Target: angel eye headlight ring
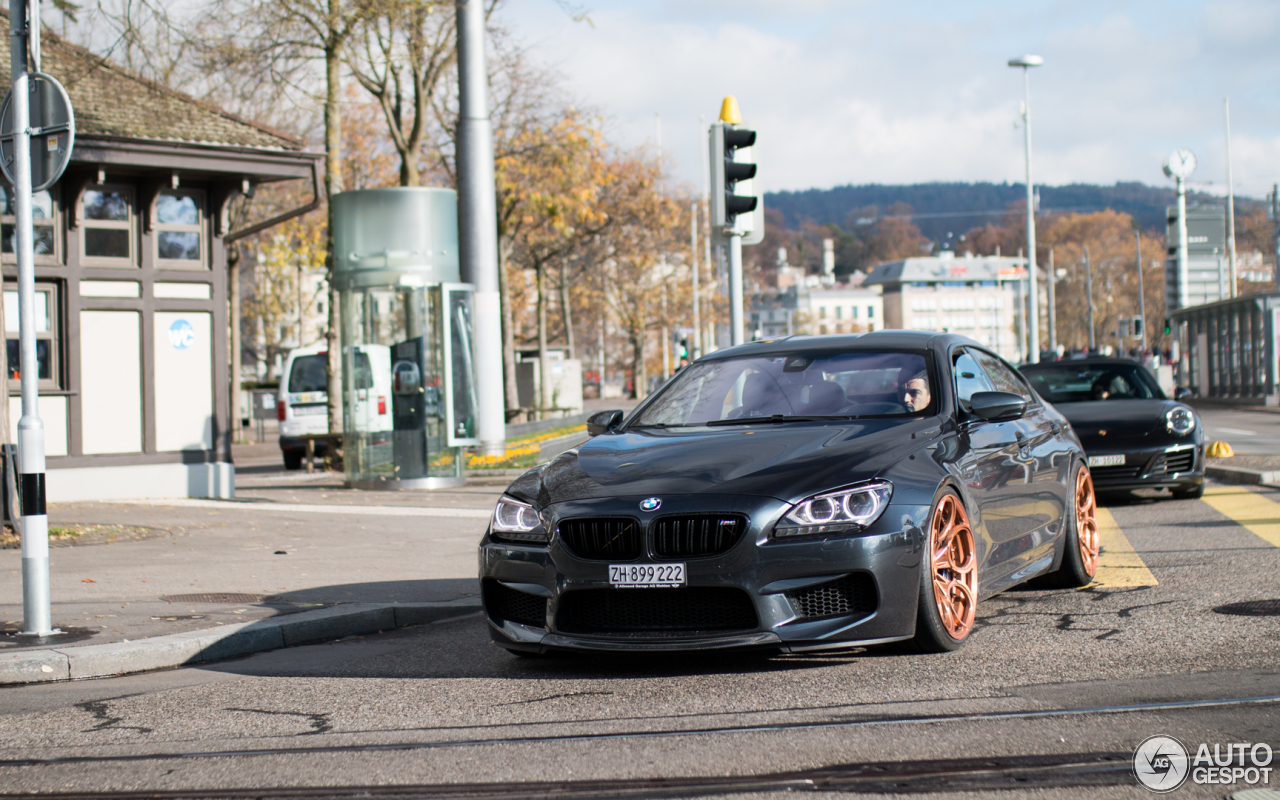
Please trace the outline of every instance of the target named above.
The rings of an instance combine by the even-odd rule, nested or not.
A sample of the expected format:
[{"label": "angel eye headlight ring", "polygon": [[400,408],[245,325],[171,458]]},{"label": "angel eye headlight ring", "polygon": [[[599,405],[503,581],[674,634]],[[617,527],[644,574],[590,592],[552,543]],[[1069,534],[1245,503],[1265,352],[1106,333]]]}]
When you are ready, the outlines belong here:
[{"label": "angel eye headlight ring", "polygon": [[542,543],[548,541],[548,533],[537,510],[531,505],[508,496],[504,495],[496,503],[490,527],[492,537],[496,539],[519,542]]},{"label": "angel eye headlight ring", "polygon": [[884,511],[892,495],[892,485],[886,481],[874,482],[818,494],[794,504],[774,527],[770,538],[783,539],[797,537],[860,532],[872,524]]}]

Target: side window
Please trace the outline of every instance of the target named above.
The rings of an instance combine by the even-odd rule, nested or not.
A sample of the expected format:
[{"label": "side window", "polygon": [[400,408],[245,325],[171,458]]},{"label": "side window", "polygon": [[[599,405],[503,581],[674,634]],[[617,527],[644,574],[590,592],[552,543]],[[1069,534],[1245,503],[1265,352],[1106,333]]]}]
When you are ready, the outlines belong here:
[{"label": "side window", "polygon": [[1001,361],[988,353],[974,350],[973,354],[985,370],[996,390],[1020,395],[1030,400],[1031,395],[1026,386],[1013,371],[1013,370]]},{"label": "side window", "polygon": [[967,412],[971,410],[970,399],[975,392],[988,391],[994,391],[993,386],[985,372],[969,351],[964,351],[955,358],[954,370],[956,385],[957,401],[961,408]]}]

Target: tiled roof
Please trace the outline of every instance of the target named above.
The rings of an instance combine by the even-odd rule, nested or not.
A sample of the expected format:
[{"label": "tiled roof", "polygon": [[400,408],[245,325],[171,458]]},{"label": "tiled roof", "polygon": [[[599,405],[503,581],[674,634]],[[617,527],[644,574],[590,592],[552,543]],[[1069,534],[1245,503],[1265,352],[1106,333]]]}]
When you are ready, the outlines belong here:
[{"label": "tiled roof", "polygon": [[[215,106],[141,77],[116,64],[63,40],[46,29],[41,36],[42,70],[60,80],[70,96],[75,116],[77,136],[101,135],[145,140],[189,142],[298,151],[304,146],[300,140],[221,110]],[[0,93],[7,92],[10,84],[10,49],[8,36],[0,36]],[[7,15],[0,15],[0,20],[7,29]]]}]

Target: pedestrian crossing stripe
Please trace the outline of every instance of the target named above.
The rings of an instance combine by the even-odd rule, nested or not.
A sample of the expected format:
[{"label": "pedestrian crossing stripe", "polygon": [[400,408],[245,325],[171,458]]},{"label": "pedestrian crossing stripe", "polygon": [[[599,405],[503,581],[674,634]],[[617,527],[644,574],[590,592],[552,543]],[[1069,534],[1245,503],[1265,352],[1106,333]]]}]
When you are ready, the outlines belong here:
[{"label": "pedestrian crossing stripe", "polygon": [[1122,587],[1155,586],[1158,582],[1121,529],[1108,509],[1098,508],[1096,512],[1099,529],[1100,551],[1097,570],[1091,585],[1101,587]]},{"label": "pedestrian crossing stripe", "polygon": [[1280,504],[1259,493],[1241,486],[1216,486],[1206,488],[1203,501],[1220,513],[1248,530],[1273,546],[1280,547]]}]

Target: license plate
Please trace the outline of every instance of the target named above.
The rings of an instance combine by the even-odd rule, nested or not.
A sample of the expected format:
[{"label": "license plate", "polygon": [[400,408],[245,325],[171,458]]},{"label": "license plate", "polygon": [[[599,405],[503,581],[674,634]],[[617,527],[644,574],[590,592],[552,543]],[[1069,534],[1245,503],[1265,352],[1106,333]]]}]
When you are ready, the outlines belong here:
[{"label": "license plate", "polygon": [[681,563],[671,564],[626,564],[609,566],[609,581],[612,586],[630,588],[650,588],[677,587],[685,584],[685,564]]},{"label": "license plate", "polygon": [[1091,456],[1087,458],[1087,463],[1090,468],[1097,467],[1117,466],[1125,464],[1125,454],[1117,455]]},{"label": "license plate", "polygon": [[292,407],[293,413],[295,417],[302,416],[312,416],[323,415],[327,413],[327,406],[322,404],[320,405],[310,405],[308,406],[296,405]]}]

